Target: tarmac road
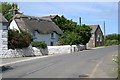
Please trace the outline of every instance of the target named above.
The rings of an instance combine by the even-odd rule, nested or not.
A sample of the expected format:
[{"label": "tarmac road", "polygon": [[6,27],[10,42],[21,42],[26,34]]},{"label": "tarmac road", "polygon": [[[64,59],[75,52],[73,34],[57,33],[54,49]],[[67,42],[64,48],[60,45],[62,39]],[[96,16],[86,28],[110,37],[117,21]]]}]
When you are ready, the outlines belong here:
[{"label": "tarmac road", "polygon": [[9,69],[5,71],[2,72],[2,77],[5,78],[78,78],[82,77],[95,78],[116,78],[117,76],[116,72],[113,70],[116,66],[117,68],[117,64],[112,61],[112,55],[118,54],[118,46],[112,46],[110,47],[105,47],[96,49],[86,50],[74,53],[59,55],[53,56],[37,59],[32,60],[23,62],[21,62],[13,64],[9,64],[8,67]]}]

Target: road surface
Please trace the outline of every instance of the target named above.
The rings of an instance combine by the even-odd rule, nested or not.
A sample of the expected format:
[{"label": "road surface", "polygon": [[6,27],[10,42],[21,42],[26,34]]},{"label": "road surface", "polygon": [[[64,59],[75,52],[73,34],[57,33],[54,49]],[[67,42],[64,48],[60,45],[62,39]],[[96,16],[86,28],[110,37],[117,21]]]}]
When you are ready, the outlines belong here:
[{"label": "road surface", "polygon": [[114,70],[115,67],[117,67],[117,64],[112,61],[112,55],[117,54],[118,52],[118,46],[110,46],[112,47],[107,47],[95,49],[81,51],[79,52],[67,54],[57,55],[44,58],[37,59],[29,61],[17,63],[9,65],[8,66],[9,69],[5,71],[2,72],[2,77],[5,78],[78,78],[82,77],[95,78],[116,78],[117,76],[117,75]]}]

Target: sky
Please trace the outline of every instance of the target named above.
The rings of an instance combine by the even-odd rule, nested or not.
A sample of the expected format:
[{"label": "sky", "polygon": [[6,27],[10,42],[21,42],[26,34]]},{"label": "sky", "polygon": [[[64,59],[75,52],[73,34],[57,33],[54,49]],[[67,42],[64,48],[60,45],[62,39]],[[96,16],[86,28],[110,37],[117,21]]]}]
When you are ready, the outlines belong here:
[{"label": "sky", "polygon": [[79,17],[83,18],[82,19],[82,24],[92,25],[96,25],[99,24],[103,32],[103,23],[105,20],[106,26],[106,34],[118,33],[118,3],[116,2],[16,2],[18,5],[20,9],[20,12],[22,12],[26,15],[35,16],[40,16],[57,15],[64,15],[67,19],[71,19],[79,24]]}]

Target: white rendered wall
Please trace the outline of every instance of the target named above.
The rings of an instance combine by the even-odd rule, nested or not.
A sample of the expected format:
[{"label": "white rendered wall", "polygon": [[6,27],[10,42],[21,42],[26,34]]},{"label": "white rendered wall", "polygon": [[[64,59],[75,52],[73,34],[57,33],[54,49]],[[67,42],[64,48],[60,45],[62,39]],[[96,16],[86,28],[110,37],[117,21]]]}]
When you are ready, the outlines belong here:
[{"label": "white rendered wall", "polygon": [[84,45],[71,45],[73,46],[68,45],[65,45],[61,46],[48,46],[48,54],[64,54],[68,53],[77,52],[83,50],[87,49],[86,48],[86,46]]},{"label": "white rendered wall", "polygon": [[16,20],[12,20],[12,22],[10,24],[9,29],[14,29],[20,31],[15,21]]},{"label": "white rendered wall", "polygon": [[41,41],[45,42],[49,47],[50,45],[50,43],[53,42],[54,44],[52,45],[56,45],[59,38],[59,35],[54,32],[54,37],[55,35],[54,39],[51,38],[51,34],[41,34],[37,32],[35,32],[35,37],[34,41]]}]

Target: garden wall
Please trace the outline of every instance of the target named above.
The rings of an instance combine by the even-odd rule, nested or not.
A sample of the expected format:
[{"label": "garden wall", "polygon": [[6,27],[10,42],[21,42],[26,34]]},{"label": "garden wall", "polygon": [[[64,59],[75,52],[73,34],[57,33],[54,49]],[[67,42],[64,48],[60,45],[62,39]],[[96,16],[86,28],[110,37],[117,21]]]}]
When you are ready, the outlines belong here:
[{"label": "garden wall", "polygon": [[71,45],[73,46],[67,45],[63,45],[65,46],[48,46],[48,54],[62,54],[75,52],[82,51],[80,50],[85,50],[86,48],[86,46],[82,45]]},{"label": "garden wall", "polygon": [[76,52],[86,49],[84,45],[76,45],[78,46],[74,45],[70,46],[71,45],[66,45],[62,46],[49,46],[45,49],[38,48],[30,46],[28,48],[20,49],[14,49],[16,50],[11,49],[7,50],[3,50],[3,52],[4,53],[0,54],[0,58],[7,58],[20,57],[35,56],[49,55],[56,54],[62,54]]}]

